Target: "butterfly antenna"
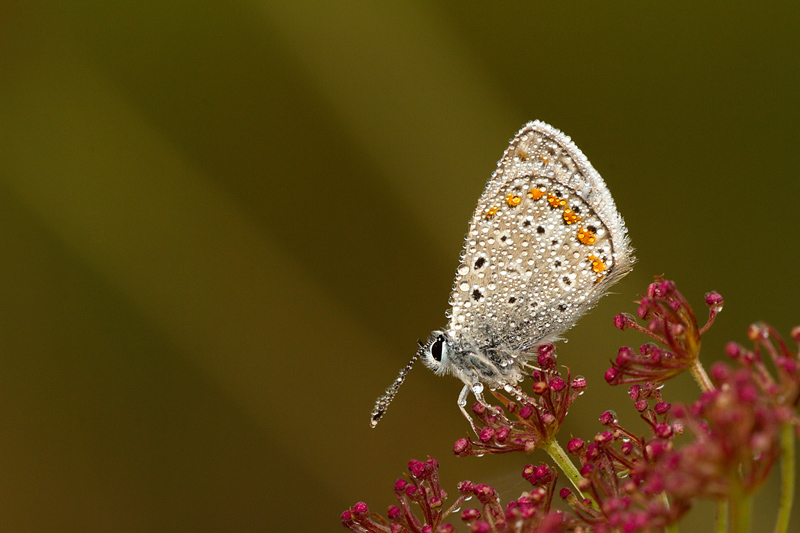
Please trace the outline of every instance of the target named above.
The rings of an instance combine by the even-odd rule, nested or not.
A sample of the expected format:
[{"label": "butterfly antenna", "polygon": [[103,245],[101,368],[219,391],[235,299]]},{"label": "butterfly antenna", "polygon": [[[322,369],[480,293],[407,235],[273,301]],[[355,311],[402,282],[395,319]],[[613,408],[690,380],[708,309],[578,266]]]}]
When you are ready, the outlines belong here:
[{"label": "butterfly antenna", "polygon": [[414,363],[421,355],[425,347],[423,343],[418,340],[419,347],[413,358],[409,362],[400,372],[392,384],[388,387],[383,395],[377,399],[371,417],[371,427],[375,428],[385,413],[389,405],[403,383],[406,376],[412,367]]}]

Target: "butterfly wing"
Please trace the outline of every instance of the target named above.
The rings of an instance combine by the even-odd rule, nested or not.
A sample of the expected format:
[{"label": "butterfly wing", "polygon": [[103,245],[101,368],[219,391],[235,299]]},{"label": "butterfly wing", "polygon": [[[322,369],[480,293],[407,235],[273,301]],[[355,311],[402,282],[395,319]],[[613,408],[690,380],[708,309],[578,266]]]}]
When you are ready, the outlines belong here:
[{"label": "butterfly wing", "polygon": [[448,333],[461,343],[478,346],[502,346],[514,356],[557,338],[572,326],[580,316],[592,307],[608,288],[631,269],[634,259],[624,223],[603,180],[568,136],[543,122],[535,121],[524,126],[510,143],[480,198],[470,224],[450,301]]}]

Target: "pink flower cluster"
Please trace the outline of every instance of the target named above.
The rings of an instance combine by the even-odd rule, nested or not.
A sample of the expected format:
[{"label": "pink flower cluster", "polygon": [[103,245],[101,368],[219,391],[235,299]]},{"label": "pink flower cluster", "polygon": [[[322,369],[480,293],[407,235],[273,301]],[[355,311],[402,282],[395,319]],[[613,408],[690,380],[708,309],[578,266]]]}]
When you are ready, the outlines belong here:
[{"label": "pink flower cluster", "polygon": [[[705,295],[710,317],[703,327],[698,326],[693,310],[672,282],[658,279],[639,302],[638,317],[647,323],[644,327],[628,314],[615,316],[615,327],[640,331],[652,340],[637,351],[623,347],[604,377],[610,385],[629,384],[629,397],[648,430],[644,436],[625,428],[614,413],[607,410],[599,419],[604,428],[588,441],[577,438],[569,440],[562,458],[575,470],[567,455],[576,458],[580,467],[570,475],[576,490],[561,488],[562,511],[552,508],[558,473],[547,465],[526,465],[522,474],[532,487],[503,507],[494,487],[464,481],[458,485],[459,498],[449,507],[443,506],[447,495],[439,487],[437,461],[410,461],[408,475],[394,484],[398,505],[390,506],[385,517],[370,512],[362,502],[342,514],[342,525],[358,533],[450,533],[456,529],[444,519],[458,515],[473,533],[643,532],[659,531],[677,523],[699,498],[740,503],[761,486],[782,454],[782,435],[797,433],[800,422],[797,411],[800,400],[800,358],[769,325],[755,324],[748,330],[752,350],[731,342],[725,349],[732,364],[716,363],[707,376],[699,361],[701,338],[722,308],[723,298],[715,292]],[[461,438],[453,445],[456,456],[547,450],[555,460],[560,448],[555,439],[569,408],[586,388],[586,379],[560,375],[552,344],[539,348],[538,369],[532,372],[529,388],[517,390],[513,399],[493,390],[499,405],[488,407],[477,402],[472,408],[476,439]],[[663,399],[663,382],[688,369],[702,387],[700,396],[692,405],[672,404]],[[466,501],[474,498],[480,506],[459,511]],[[792,330],[792,341],[800,345],[800,326]]]},{"label": "pink flower cluster", "polygon": [[551,343],[539,347],[537,362],[539,368],[531,373],[531,396],[524,395],[515,401],[496,391],[490,392],[502,405],[491,408],[476,402],[472,407],[476,429],[480,427],[477,440],[459,439],[454,446],[456,456],[481,455],[488,453],[505,453],[518,451],[529,453],[541,447],[542,443],[554,438],[567,414],[569,407],[586,388],[586,380],[581,377],[571,378],[568,374],[565,380],[559,373],[556,365],[555,348]]},{"label": "pink flower cluster", "polygon": [[650,337],[662,345],[648,343],[641,346],[637,352],[628,347],[621,347],[611,367],[606,373],[605,378],[608,383],[614,385],[626,383],[663,382],[681,373],[696,363],[700,354],[701,336],[712,324],[724,303],[722,297],[716,292],[708,293],[705,298],[706,304],[709,308],[709,320],[702,328],[698,326],[693,310],[672,281],[660,280],[649,285],[646,296],[641,298],[637,312],[639,318],[648,321],[646,328],[638,324],[635,318],[628,314],[618,314],[614,320],[615,327],[622,330],[632,328]]}]

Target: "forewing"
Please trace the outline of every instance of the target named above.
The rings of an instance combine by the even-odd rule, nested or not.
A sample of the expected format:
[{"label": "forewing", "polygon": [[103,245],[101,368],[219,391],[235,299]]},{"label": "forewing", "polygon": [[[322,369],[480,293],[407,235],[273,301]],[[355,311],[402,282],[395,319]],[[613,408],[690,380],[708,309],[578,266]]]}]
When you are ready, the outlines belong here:
[{"label": "forewing", "polygon": [[465,343],[502,345],[511,350],[524,351],[556,338],[570,328],[581,315],[593,306],[608,287],[629,271],[634,260],[624,223],[604,182],[582,153],[566,135],[544,123],[537,121],[526,124],[513,139],[484,190],[471,221],[450,301],[449,330],[452,336]]}]

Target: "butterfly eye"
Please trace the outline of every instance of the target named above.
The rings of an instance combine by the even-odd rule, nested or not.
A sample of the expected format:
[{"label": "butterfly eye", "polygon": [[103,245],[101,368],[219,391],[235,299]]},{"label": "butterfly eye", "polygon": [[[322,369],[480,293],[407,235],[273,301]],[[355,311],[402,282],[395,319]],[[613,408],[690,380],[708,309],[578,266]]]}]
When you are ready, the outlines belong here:
[{"label": "butterfly eye", "polygon": [[431,355],[437,362],[441,362],[442,357],[442,353],[445,340],[443,335],[439,335],[431,346],[430,351]]}]

